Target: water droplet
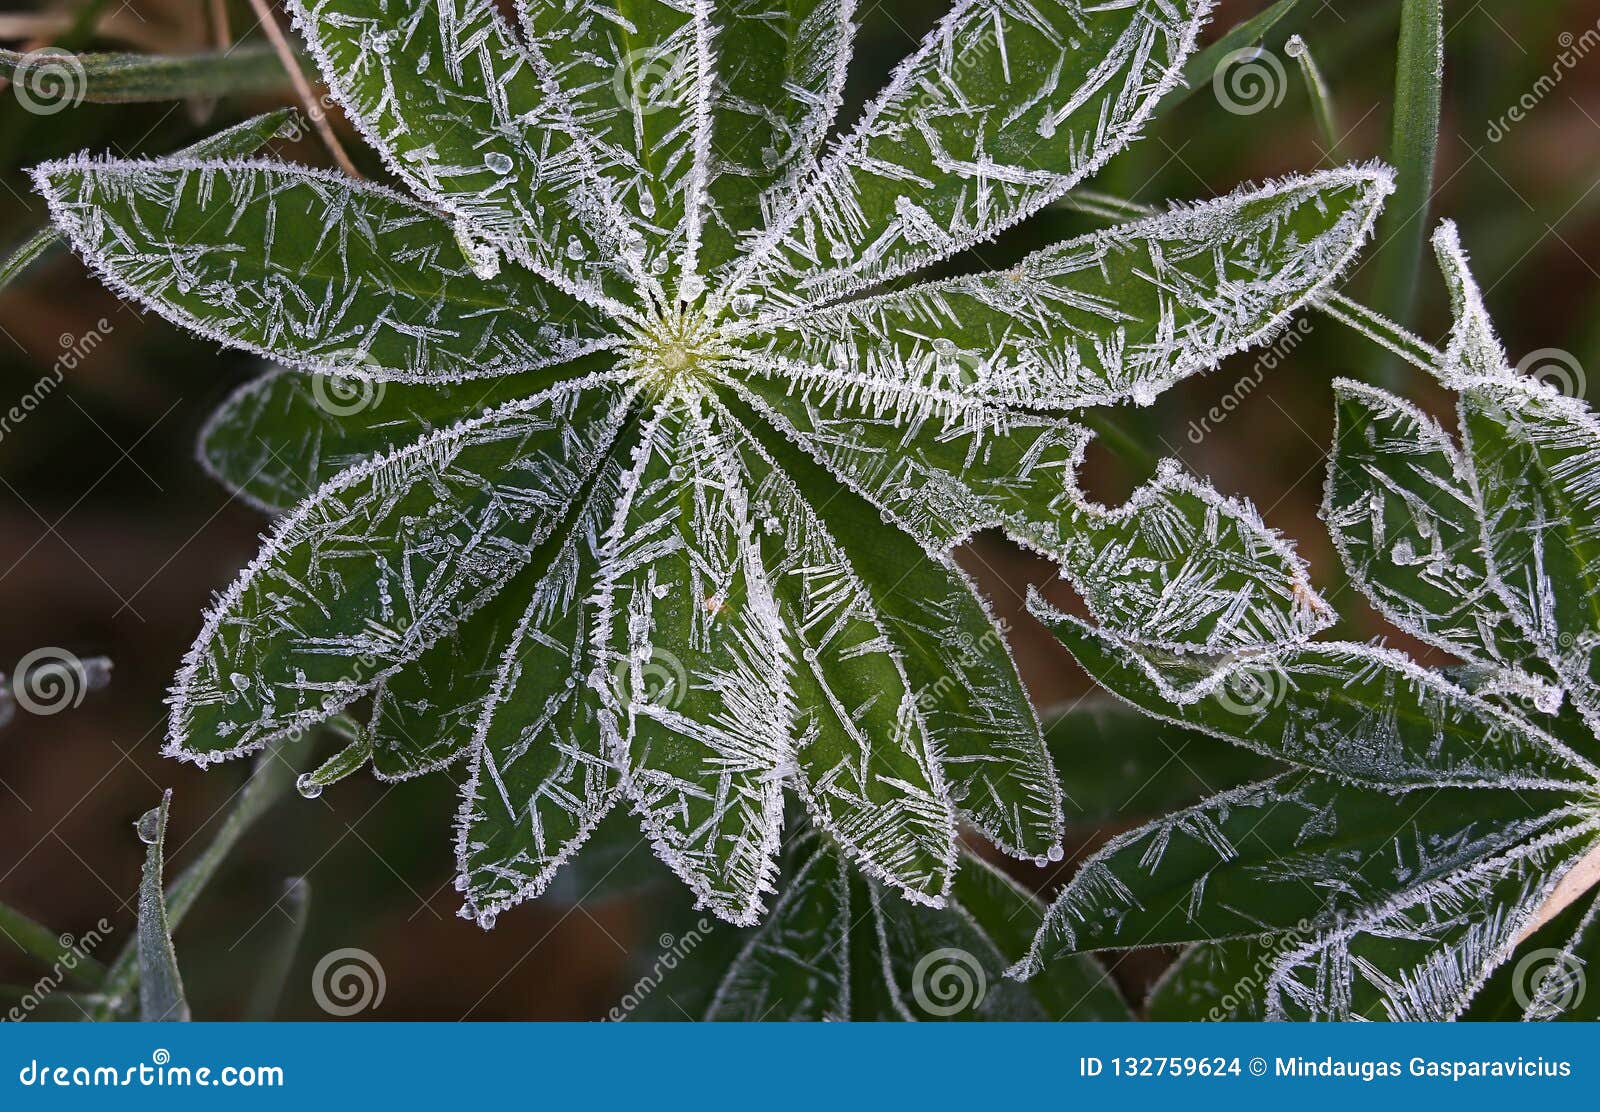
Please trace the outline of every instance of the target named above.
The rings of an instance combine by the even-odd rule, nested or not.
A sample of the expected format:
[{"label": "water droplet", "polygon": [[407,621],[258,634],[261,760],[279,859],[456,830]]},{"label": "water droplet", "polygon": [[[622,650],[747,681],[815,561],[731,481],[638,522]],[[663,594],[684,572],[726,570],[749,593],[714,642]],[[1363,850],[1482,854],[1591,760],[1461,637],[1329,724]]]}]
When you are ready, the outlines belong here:
[{"label": "water droplet", "polygon": [[585,256],[585,250],[581,241],[575,236],[570,238],[566,248],[566,254],[569,260],[574,261],[582,261]]},{"label": "water droplet", "polygon": [[485,166],[491,171],[500,175],[506,175],[512,172],[514,164],[512,158],[501,152],[496,151],[485,154],[484,159]]},{"label": "water droplet", "polygon": [[1064,849],[1059,845],[1055,845],[1050,847],[1047,853],[1048,859],[1053,862],[1058,862],[1064,859]]},{"label": "water droplet", "polygon": [[458,874],[454,880],[454,887],[457,892],[462,892],[467,889],[469,881],[465,874]]},{"label": "water droplet", "polygon": [[648,188],[640,191],[638,207],[640,214],[647,219],[653,218],[657,211],[657,204],[654,194]]},{"label": "water droplet", "polygon": [[135,824],[135,831],[140,841],[147,845],[153,845],[157,842],[160,831],[160,810],[152,809],[141,816]]},{"label": "water droplet", "polygon": [[230,674],[229,679],[235,689],[242,692],[248,688],[249,684],[249,677],[242,673],[234,672]]},{"label": "water droplet", "polygon": [[802,651],[804,659],[808,662],[815,662],[818,656],[816,648],[808,647]]},{"label": "water droplet", "polygon": [[666,254],[662,253],[655,256],[650,263],[649,269],[652,274],[658,276],[665,274],[671,266],[670,260]]},{"label": "water droplet", "polygon": [[314,799],[320,796],[323,790],[323,785],[317,782],[311,773],[304,773],[299,776],[296,782],[296,789],[303,798]]},{"label": "water droplet", "polygon": [[490,911],[482,911],[477,916],[476,920],[479,927],[484,930],[490,930],[494,928],[497,920],[497,913]]},{"label": "water droplet", "polygon": [[735,313],[741,316],[748,316],[754,313],[759,306],[760,300],[759,295],[748,293],[736,295],[732,300],[732,307]]}]

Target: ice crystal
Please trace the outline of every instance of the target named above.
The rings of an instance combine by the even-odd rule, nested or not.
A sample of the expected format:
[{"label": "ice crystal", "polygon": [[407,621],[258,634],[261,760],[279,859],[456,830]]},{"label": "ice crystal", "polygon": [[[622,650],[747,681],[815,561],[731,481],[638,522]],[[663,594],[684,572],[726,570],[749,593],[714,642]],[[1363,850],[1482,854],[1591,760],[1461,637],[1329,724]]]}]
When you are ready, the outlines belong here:
[{"label": "ice crystal", "polygon": [[1600,718],[1594,648],[1600,635],[1600,597],[1591,586],[1600,560],[1600,423],[1584,403],[1510,368],[1452,226],[1445,224],[1434,242],[1454,303],[1455,329],[1433,372],[1457,397],[1460,442],[1420,409],[1383,390],[1342,380],[1324,515],[1355,584],[1398,628],[1462,661],[1435,671],[1381,646],[1313,641],[1224,656],[1168,654],[1036,605],[1090,672],[1116,694],[1149,713],[1258,750],[1292,767],[1282,776],[1226,793],[1116,839],[1089,861],[1057,901],[1019,973],[1029,974],[1058,953],[1202,940],[1158,987],[1150,1011],[1159,1018],[1451,1019],[1459,1016],[1528,937],[1558,917],[1577,922],[1558,947],[1534,950],[1517,963],[1511,996],[1527,1018],[1594,1018],[1569,980],[1600,948],[1600,766]]},{"label": "ice crystal", "polygon": [[169,753],[204,763],[268,745],[371,694],[365,740],[378,775],[397,779],[470,759],[457,837],[466,913],[481,922],[541,891],[607,812],[623,803],[705,907],[738,924],[758,919],[772,882],[787,789],[872,881],[938,906],[952,885],[958,815],[1013,855],[1057,857],[1064,815],[1053,769],[1002,636],[949,553],[976,529],[995,527],[1055,559],[1108,627],[1162,650],[1232,651],[1300,640],[1329,621],[1300,561],[1249,507],[1166,468],[1124,508],[1089,503],[1073,478],[1088,435],[1064,416],[1079,407],[1138,402],[1266,337],[1337,278],[1364,241],[1392,181],[1381,166],[1340,169],[1242,191],[1048,249],[1001,273],[872,291],[987,239],[1058,199],[1136,137],[1191,52],[1210,0],[959,0],[858,123],[824,154],[851,52],[853,0],[522,0],[518,31],[489,0],[291,0],[290,9],[327,84],[399,186],[397,190],[272,161],[66,159],[34,173],[60,227],[110,286],[196,332],[284,364],[237,393],[204,430],[201,458],[246,500],[283,514],[253,562],[211,610],[173,688]]}]

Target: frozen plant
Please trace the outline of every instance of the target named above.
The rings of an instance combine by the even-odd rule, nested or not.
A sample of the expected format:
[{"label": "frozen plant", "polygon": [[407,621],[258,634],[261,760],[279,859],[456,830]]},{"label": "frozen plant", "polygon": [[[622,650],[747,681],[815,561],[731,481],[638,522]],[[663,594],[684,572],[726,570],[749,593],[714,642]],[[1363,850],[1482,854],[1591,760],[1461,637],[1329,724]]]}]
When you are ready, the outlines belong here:
[{"label": "frozen plant", "polygon": [[904,64],[855,129],[820,153],[838,106],[854,28],[852,0],[523,0],[519,34],[489,0],[289,0],[297,24],[334,95],[406,192],[278,162],[219,158],[67,159],[34,171],[58,225],[109,286],[195,332],[283,364],[226,403],[204,434],[203,459],[226,484],[279,517],[258,556],[214,605],[173,686],[168,753],[203,764],[268,747],[370,694],[371,718],[356,746],[304,780],[308,794],[365,763],[392,779],[471,761],[457,829],[464,912],[487,927],[501,910],[538,893],[608,812],[624,804],[704,907],[737,924],[758,920],[774,881],[787,788],[857,868],[918,904],[943,905],[954,879],[958,815],[1011,854],[1041,862],[1060,854],[1061,792],[1004,640],[949,552],[977,529],[995,527],[1056,560],[1106,626],[1159,648],[1231,651],[1303,640],[1331,620],[1299,560],[1248,508],[1167,467],[1121,509],[1084,500],[1073,478],[1089,435],[1065,412],[1139,401],[1263,338],[1337,279],[1367,236],[1392,179],[1382,167],[1340,169],[1243,191],[1042,251],[1008,270],[884,291],[893,281],[985,241],[1064,195],[1135,138],[1189,56],[1210,0],[962,0]]},{"label": "frozen plant", "polygon": [[1397,628],[1459,659],[1458,666],[1430,670],[1381,645],[1309,641],[1266,651],[1212,657],[1164,653],[1034,604],[1100,684],[1150,714],[1254,749],[1287,765],[1285,773],[1223,794],[1115,839],[1085,865],[1055,903],[1020,973],[1078,952],[1200,941],[1156,988],[1149,1010],[1156,1018],[1452,1019],[1461,1015],[1518,946],[1548,926],[1560,936],[1516,962],[1511,997],[1526,1019],[1597,1018],[1594,994],[1584,992],[1583,972],[1600,958],[1600,656],[1600,422],[1584,403],[1510,367],[1452,227],[1446,223],[1433,240],[1455,307],[1451,342],[1430,368],[1457,399],[1457,436],[1399,396],[1357,382],[1337,381],[1338,421],[1323,513],[1354,584]]}]

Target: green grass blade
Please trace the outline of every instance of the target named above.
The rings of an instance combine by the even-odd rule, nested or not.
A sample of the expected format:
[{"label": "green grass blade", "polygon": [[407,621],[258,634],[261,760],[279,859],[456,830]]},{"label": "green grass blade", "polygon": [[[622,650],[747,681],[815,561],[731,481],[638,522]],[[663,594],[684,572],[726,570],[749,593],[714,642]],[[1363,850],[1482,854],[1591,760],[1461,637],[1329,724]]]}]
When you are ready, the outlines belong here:
[{"label": "green grass blade", "polygon": [[1425,239],[1430,230],[1428,216],[1433,190],[1439,134],[1443,70],[1443,33],[1442,0],[1403,0],[1399,41],[1393,131],[1390,161],[1397,171],[1397,191],[1389,203],[1378,228],[1378,250],[1372,302],[1374,308],[1402,325],[1409,325],[1413,313],[1418,276]]},{"label": "green grass blade", "polygon": [[0,290],[6,288],[15,278],[36,261],[51,251],[62,242],[60,234],[53,226],[47,225],[34,233],[10,253],[0,263]]},{"label": "green grass blade", "polygon": [[169,789],[164,792],[160,805],[143,815],[137,823],[138,836],[148,846],[139,889],[136,939],[140,980],[140,1019],[146,1022],[184,1022],[191,1018],[176,960],[163,882],[165,834],[172,793]]},{"label": "green grass blade", "polygon": [[[176,56],[123,53],[22,52],[0,48],[0,74],[18,84],[19,95],[34,95],[53,102],[134,103],[274,91],[288,86],[289,78],[271,47],[250,45],[221,52]],[[65,96],[59,82],[66,78]]]},{"label": "green grass blade", "polygon": [[269,1021],[276,1018],[283,992],[304,936],[309,913],[311,891],[308,879],[296,876],[288,881],[278,905],[288,918],[274,939],[271,949],[262,962],[242,1018],[247,1021]]},{"label": "green grass blade", "polygon": [[[65,977],[86,988],[98,988],[103,982],[107,971],[103,965],[87,955],[78,952],[68,936],[60,934],[0,901],[0,936],[44,964],[53,968],[59,966]],[[64,964],[69,958],[74,962],[70,968]]]},{"label": "green grass blade", "polygon": [[1341,161],[1340,154],[1342,132],[1338,122],[1338,116],[1331,92],[1305,40],[1300,35],[1292,35],[1285,44],[1285,52],[1297,61],[1305,83],[1315,119],[1322,138],[1327,160],[1334,163]]},{"label": "green grass blade", "polygon": [[[199,895],[246,832],[289,791],[311,755],[307,745],[279,747],[262,755],[210,844],[193,863],[178,876],[167,893],[166,903],[169,926],[176,930]],[[108,1002],[93,1017],[109,1021],[124,1007],[140,981],[137,947],[131,944],[118,955],[106,977],[103,990]]]}]

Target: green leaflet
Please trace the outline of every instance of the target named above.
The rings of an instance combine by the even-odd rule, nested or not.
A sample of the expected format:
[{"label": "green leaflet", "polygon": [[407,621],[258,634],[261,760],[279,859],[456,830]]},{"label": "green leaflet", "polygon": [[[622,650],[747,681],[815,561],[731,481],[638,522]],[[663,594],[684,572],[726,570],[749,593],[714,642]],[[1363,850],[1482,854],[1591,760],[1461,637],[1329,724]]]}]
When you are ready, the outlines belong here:
[{"label": "green leaflet", "polygon": [[565,361],[596,345],[598,319],[592,311],[524,270],[511,269],[490,277],[476,272],[450,228],[427,209],[394,193],[323,172],[271,163],[220,160],[102,161],[82,158],[40,165],[33,176],[74,246],[118,293],[201,335],[308,369],[352,378],[440,383],[524,371]]},{"label": "green leaflet", "polygon": [[853,39],[856,0],[715,0],[712,6],[721,25],[712,45],[717,80],[711,103],[710,170],[700,256],[702,270],[711,274],[739,260],[746,240],[759,234],[768,214],[788,202],[811,170],[829,123],[839,108]]},{"label": "green leaflet", "polygon": [[[429,437],[390,455],[348,470],[277,524],[260,558],[228,589],[187,658],[174,691],[168,752],[201,761],[246,752],[333,713],[426,649],[497,592],[555,526],[619,428],[628,397],[616,387],[575,384],[509,406]],[[406,538],[400,553],[390,555],[395,536]]]},{"label": "green leaflet", "polygon": [[699,397],[673,394],[664,399],[647,422],[603,555],[602,665],[616,680],[608,713],[614,760],[624,769],[623,787],[661,856],[708,907],[737,926],[757,922],[774,876],[783,809],[782,770],[792,758],[781,621],[760,567],[749,501],[730,445]]},{"label": "green leaflet", "polygon": [[450,427],[465,417],[538,394],[563,382],[603,372],[615,365],[615,355],[600,353],[541,370],[451,385],[361,381],[277,367],[238,388],[218,407],[199,434],[198,458],[215,479],[256,507],[270,513],[286,511],[346,469]]},{"label": "green leaflet", "polygon": [[1532,657],[1534,648],[1504,607],[1492,585],[1482,546],[1482,513],[1468,479],[1466,464],[1444,430],[1416,407],[1385,392],[1343,379],[1334,384],[1338,405],[1324,516],[1354,583],[1394,622],[1426,641],[1461,657],[1500,667],[1514,667]]},{"label": "green leaflet", "polygon": [[168,788],[158,807],[144,814],[136,825],[139,836],[147,847],[138,894],[137,948],[139,975],[140,1019],[145,1022],[185,1022],[191,1018],[175,956],[163,883],[165,833],[172,792]]},{"label": "green leaflet", "polygon": [[519,0],[518,9],[535,54],[548,66],[553,83],[571,97],[573,118],[592,154],[594,173],[643,237],[641,267],[652,275],[673,276],[679,298],[693,300],[703,284],[698,274],[698,250],[704,216],[701,179],[712,161],[710,130],[703,118],[713,102],[711,0],[591,0],[582,4]]},{"label": "green leaflet", "polygon": [[[898,888],[916,902],[936,902],[946,894],[955,868],[956,822],[940,768],[930,752],[924,721],[900,661],[879,620],[871,596],[837,542],[792,482],[749,439],[736,440],[749,487],[762,563],[787,636],[788,682],[794,697],[797,785],[817,824],[844,846],[864,873]],[[728,419],[729,436],[738,424]]]},{"label": "green leaflet", "polygon": [[1368,237],[1394,181],[1386,167],[1347,167],[1248,189],[1082,237],[1033,254],[1009,270],[929,283],[828,308],[804,311],[753,332],[774,359],[851,381],[866,391],[910,388],[999,405],[1056,410],[1135,402],[1143,404],[1185,377],[1215,367],[1223,358],[1260,341],[1297,309],[1338,279]]},{"label": "green leaflet", "polygon": [[1387,791],[1448,785],[1527,788],[1583,785],[1594,776],[1593,768],[1550,736],[1390,650],[1348,643],[1308,643],[1267,655],[1219,660],[1190,656],[1168,656],[1127,643],[1036,601],[1031,607],[1095,679],[1119,697],[1162,720],[1189,726],[1280,760]]},{"label": "green leaflet", "polygon": [[951,793],[963,813],[1009,854],[1043,859],[1058,849],[1063,819],[1058,786],[1034,716],[999,629],[963,575],[949,558],[931,556],[899,530],[886,530],[872,504],[837,486],[825,495],[828,473],[770,425],[735,392],[723,393],[720,399],[810,500],[818,518],[843,549],[852,570],[868,590],[884,630],[895,649],[942,764]]},{"label": "green leaflet", "polygon": [[832,152],[790,216],[769,228],[735,278],[780,305],[815,305],[903,274],[989,238],[1056,199],[1131,141],[1179,73],[1210,4],[1207,0],[1144,0],[1089,7],[1067,0],[1045,0],[1022,8],[990,2],[959,3],[904,64],[849,138]]},{"label": "green leaflet", "polygon": [[1300,772],[1226,792],[1117,838],[1084,864],[1054,904],[1026,966],[1030,969],[1060,953],[1226,939],[1276,932],[1311,933],[1468,870],[1482,859],[1533,841],[1564,821],[1570,823],[1583,796],[1575,792],[1441,788],[1398,797]]},{"label": "green leaflet", "polygon": [[[599,618],[593,598],[601,579],[599,552],[622,476],[623,443],[617,444],[584,498],[581,512],[569,533],[548,539],[519,578],[500,598],[507,601],[497,619],[510,622],[503,636],[462,638],[456,654],[477,643],[495,645],[497,657],[476,674],[470,690],[476,696],[450,737],[458,750],[470,746],[471,767],[457,823],[457,852],[468,911],[486,926],[503,909],[542,893],[561,864],[582,844],[618,799],[618,776],[607,748],[594,686],[622,687],[626,679],[621,669],[607,673],[597,664],[594,644]],[[661,677],[651,674],[645,681],[658,691]]]},{"label": "green leaflet", "polygon": [[571,105],[552,85],[547,68],[521,44],[490,0],[288,0],[287,6],[336,98],[388,167],[414,191],[454,215],[486,266],[493,267],[497,248],[589,303],[621,309],[614,296],[626,289],[623,245],[615,201],[598,187],[590,156],[574,141]]},{"label": "green leaflet", "polygon": [[1520,623],[1532,632],[1543,654],[1566,683],[1592,725],[1600,719],[1600,514],[1595,476],[1600,473],[1600,425],[1584,405],[1536,383],[1485,379],[1462,382],[1460,392],[1461,426],[1485,514],[1483,537],[1493,572]]}]

